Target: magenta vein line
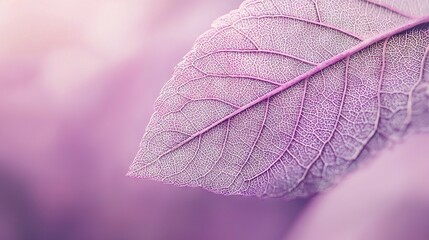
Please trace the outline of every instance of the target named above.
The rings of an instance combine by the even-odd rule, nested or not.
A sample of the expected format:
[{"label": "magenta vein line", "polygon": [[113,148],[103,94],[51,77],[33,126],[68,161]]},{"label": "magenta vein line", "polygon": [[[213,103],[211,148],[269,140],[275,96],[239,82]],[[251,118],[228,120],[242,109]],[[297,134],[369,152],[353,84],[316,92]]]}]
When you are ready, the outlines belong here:
[{"label": "magenta vein line", "polygon": [[395,35],[400,33],[411,29],[416,26],[429,22],[429,15],[410,22],[390,31],[384,33],[372,38],[366,40],[362,42],[354,47],[347,50],[323,62],[311,70],[295,78],[288,82],[283,84],[275,89],[256,99],[243,106],[235,111],[205,128],[197,132],[187,139],[181,143],[159,156],[161,157],[179,148],[193,139],[206,132],[223,122],[237,115],[255,105],[285,90],[307,78],[308,78],[334,64],[366,48],[371,45],[383,40],[387,39]]},{"label": "magenta vein line", "polygon": [[310,163],[306,168],[303,175],[302,176],[297,182],[295,186],[290,189],[288,189],[288,193],[289,193],[293,191],[299,187],[304,181],[312,167],[321,156],[323,151],[326,146],[332,139],[333,138],[339,124],[344,105],[348,86],[349,69],[350,63],[350,57],[347,57],[346,60],[345,67],[346,67],[344,75],[344,88],[342,94],[342,98],[341,102],[335,122],[335,124],[330,135],[326,141],[324,142],[317,155]]},{"label": "magenta vein line", "polygon": [[414,19],[416,18],[392,6],[376,1],[370,0],[361,0],[363,1],[374,5],[388,10],[394,13],[410,19]]},{"label": "magenta vein line", "polygon": [[201,144],[201,136],[199,136],[198,139],[198,144],[196,149],[194,153],[192,158],[189,161],[184,167],[183,169],[182,169],[178,172],[172,174],[163,178],[162,181],[166,181],[164,180],[171,178],[180,174],[184,172],[194,160],[195,159],[197,155],[200,150]]},{"label": "magenta vein line", "polygon": [[272,85],[279,86],[282,84],[279,82],[277,82],[270,80],[254,76],[245,75],[225,74],[218,74],[208,73],[204,72],[199,69],[195,68],[199,71],[204,74],[204,76],[191,79],[183,83],[177,87],[179,93],[183,87],[193,82],[194,81],[196,81],[210,77],[214,77],[223,79],[232,78],[237,78],[245,80],[252,80],[261,82],[266,83]]},{"label": "magenta vein line", "polygon": [[207,176],[214,168],[219,162],[221,160],[225,150],[229,136],[230,132],[230,127],[231,119],[228,119],[227,125],[226,128],[226,135],[223,142],[220,154],[219,155],[213,164],[208,171],[207,171],[201,176],[194,180],[198,180],[203,178]]},{"label": "magenta vein line", "polygon": [[364,38],[355,34],[339,28],[331,25],[320,22],[310,20],[297,17],[290,16],[284,15],[262,15],[256,17],[254,16],[250,17],[246,17],[239,20],[237,22],[248,19],[253,19],[272,18],[281,18],[294,20],[323,27],[337,31],[364,42]]},{"label": "magenta vein line", "polygon": [[[374,126],[374,128],[368,136],[368,138],[367,142],[372,138],[374,137],[378,130],[379,124],[380,124],[380,120],[381,110],[383,107],[381,104],[381,92],[383,87],[383,83],[385,75],[386,63],[386,54],[388,45],[388,41],[392,37],[390,36],[384,39],[384,40],[382,52],[382,63],[380,71],[380,75],[378,84],[377,99],[377,105],[381,107],[377,108],[376,122]],[[365,146],[361,146],[361,149],[358,151],[356,151],[356,155],[360,153]],[[379,133],[383,135],[385,134]],[[352,158],[355,159],[355,158],[356,157]]]},{"label": "magenta vein line", "polygon": [[406,125],[410,124],[412,116],[412,95],[414,91],[417,87],[423,80],[425,67],[426,59],[428,58],[429,50],[429,45],[425,50],[420,64],[420,68],[419,77],[415,84],[413,85],[408,94],[409,95],[407,103],[407,117],[405,121]]},{"label": "magenta vein line", "polygon": [[190,97],[186,96],[183,95],[179,93],[178,95],[192,102],[205,101],[214,101],[222,103],[236,109],[240,108],[241,106],[223,99],[215,97],[211,97],[195,98]]},{"label": "magenta vein line", "polygon": [[314,4],[315,9],[318,20],[318,22],[321,22],[321,17],[319,9],[317,0],[312,0],[312,1]]},{"label": "magenta vein line", "polygon": [[271,3],[279,14],[283,13],[282,12],[275,2],[272,0],[270,0]]},{"label": "magenta vein line", "polygon": [[233,180],[228,187],[229,188],[235,183],[238,177],[241,173],[243,169],[250,159],[251,156],[254,151],[262,133],[268,116],[270,100],[269,97],[266,102],[263,119],[257,135],[247,156],[244,162],[240,167],[240,169],[236,175],[235,175]]},{"label": "magenta vein line", "polygon": [[[281,159],[288,151],[290,146],[294,140],[295,138],[298,127],[300,121],[303,116],[304,103],[307,95],[308,82],[308,78],[304,83],[303,92],[301,99],[301,105],[300,105],[298,117],[294,125],[294,129],[290,140],[286,146],[282,151],[282,152],[275,160],[275,161],[266,168],[263,171],[248,179],[245,181],[250,181],[264,174],[270,169],[279,161],[284,165]],[[296,159],[294,156],[292,157]],[[291,153],[288,154],[292,155]]]},{"label": "magenta vein line", "polygon": [[316,63],[308,60],[295,56],[281,52],[272,50],[256,49],[258,50],[250,49],[237,50],[235,49],[221,49],[223,50],[218,50],[214,51],[195,60],[192,64],[201,59],[203,59],[211,55],[218,53],[265,53],[270,54],[277,55],[293,59],[310,65],[316,66],[318,64]]},{"label": "magenta vein line", "polygon": [[195,66],[193,66],[195,69],[205,75],[205,76],[192,79],[186,82],[179,86],[179,89],[190,82],[208,77],[230,78],[241,78],[245,79],[256,80],[262,82],[268,83],[274,85],[279,86],[282,84],[281,83],[255,76],[246,75],[230,74],[219,74],[209,73],[202,70]]},{"label": "magenta vein line", "polygon": [[236,31],[246,39],[249,40],[256,49],[260,49],[259,48],[255,41],[252,39],[246,34],[239,29],[236,28],[232,25],[218,29],[209,39],[208,42],[210,42],[217,36],[227,30],[232,29]]}]

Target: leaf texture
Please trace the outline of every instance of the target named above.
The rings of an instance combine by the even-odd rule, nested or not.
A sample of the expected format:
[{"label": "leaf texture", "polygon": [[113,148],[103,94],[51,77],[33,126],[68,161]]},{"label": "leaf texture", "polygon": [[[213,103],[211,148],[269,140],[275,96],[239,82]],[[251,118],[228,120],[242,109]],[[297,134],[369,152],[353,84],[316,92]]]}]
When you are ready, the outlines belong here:
[{"label": "leaf texture", "polygon": [[408,132],[425,130],[429,124],[429,0],[340,0],[249,0],[242,3],[240,8],[216,20],[211,29],[200,37],[191,51],[176,68],[173,76],[164,87],[155,104],[155,111],[143,137],[139,151],[127,175],[153,179],[185,186],[199,186],[217,193],[290,198],[309,196],[325,189],[360,162],[382,148],[392,139],[398,139]]}]

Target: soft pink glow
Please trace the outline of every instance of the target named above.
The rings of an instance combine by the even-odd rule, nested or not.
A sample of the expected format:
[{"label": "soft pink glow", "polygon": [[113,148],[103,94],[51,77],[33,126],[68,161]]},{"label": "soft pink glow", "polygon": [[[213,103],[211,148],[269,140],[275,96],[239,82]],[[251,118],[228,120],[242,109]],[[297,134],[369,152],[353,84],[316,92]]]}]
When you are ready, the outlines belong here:
[{"label": "soft pink glow", "polygon": [[[352,176],[344,184],[315,200],[295,226],[294,221],[308,202],[304,200],[290,202],[219,196],[197,189],[178,188],[148,181],[137,181],[125,176],[153,108],[153,103],[161,87],[171,76],[174,67],[189,49],[198,35],[206,30],[214,19],[239,5],[240,1],[194,0],[98,0],[94,1],[74,0],[19,0],[2,0],[0,4],[0,233],[0,239],[80,239],[172,240],[187,239],[259,239],[276,240],[287,234],[293,227],[295,235],[305,239],[306,234],[332,234],[341,229],[357,236],[369,229],[368,236],[381,240],[390,222],[383,221],[394,216],[398,208],[413,205],[426,210],[428,191],[426,173],[429,166],[425,152],[428,139],[421,137],[407,145],[411,149],[404,154],[386,169],[391,157],[385,157]],[[421,221],[415,209],[408,212],[412,221]],[[375,221],[365,226],[369,208]],[[363,198],[368,201],[359,208],[355,207]],[[404,226],[406,230],[417,232],[412,226]],[[341,215],[342,211],[349,213],[352,217]],[[423,151],[415,152],[418,144]],[[393,203],[384,208],[382,203]],[[322,229],[333,229],[327,233]],[[346,212],[351,208],[357,211]]]}]

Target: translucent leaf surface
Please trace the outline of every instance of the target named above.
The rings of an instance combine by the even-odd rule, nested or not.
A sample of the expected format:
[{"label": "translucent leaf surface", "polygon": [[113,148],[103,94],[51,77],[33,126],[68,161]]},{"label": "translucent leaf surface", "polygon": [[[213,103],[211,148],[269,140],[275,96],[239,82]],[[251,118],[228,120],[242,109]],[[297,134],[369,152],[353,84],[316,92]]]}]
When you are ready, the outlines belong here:
[{"label": "translucent leaf surface", "polygon": [[383,147],[393,139],[398,139],[411,130],[423,130],[429,126],[429,0],[389,0],[377,1],[351,0],[247,0],[238,9],[216,20],[211,29],[200,37],[191,51],[175,69],[173,77],[167,82],[155,104],[155,111],[147,128],[138,153],[127,175],[153,179],[185,186],[199,186],[218,193],[292,198],[314,194],[326,188],[355,165]]}]

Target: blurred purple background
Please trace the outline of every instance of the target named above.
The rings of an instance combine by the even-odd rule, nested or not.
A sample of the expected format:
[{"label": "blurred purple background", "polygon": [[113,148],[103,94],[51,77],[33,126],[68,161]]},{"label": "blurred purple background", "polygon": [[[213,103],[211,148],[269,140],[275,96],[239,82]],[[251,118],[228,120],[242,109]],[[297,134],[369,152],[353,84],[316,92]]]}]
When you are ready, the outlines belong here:
[{"label": "blurred purple background", "polygon": [[429,162],[427,149],[422,149],[429,144],[429,135],[422,135],[411,138],[401,145],[379,156],[380,160],[369,164],[343,181],[337,188],[312,200],[300,200],[290,201],[218,196],[199,189],[179,188],[149,181],[124,177],[138,148],[138,144],[152,112],[152,106],[163,84],[170,78],[174,67],[192,46],[197,36],[209,28],[213,20],[240,5],[240,0],[219,1],[215,0],[98,0],[94,1],[74,0],[1,0],[0,8],[0,240],[45,239],[95,240],[99,239],[150,240],[235,239],[262,240],[294,239],[429,239]]}]

